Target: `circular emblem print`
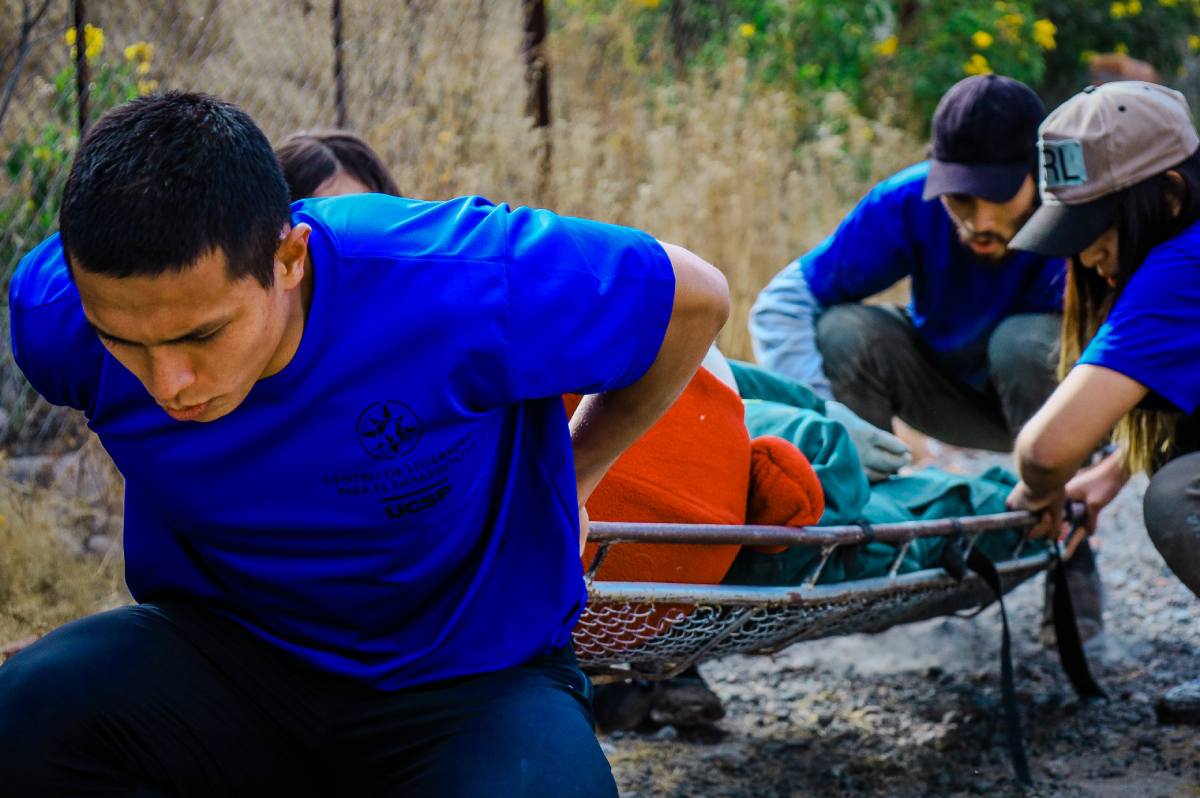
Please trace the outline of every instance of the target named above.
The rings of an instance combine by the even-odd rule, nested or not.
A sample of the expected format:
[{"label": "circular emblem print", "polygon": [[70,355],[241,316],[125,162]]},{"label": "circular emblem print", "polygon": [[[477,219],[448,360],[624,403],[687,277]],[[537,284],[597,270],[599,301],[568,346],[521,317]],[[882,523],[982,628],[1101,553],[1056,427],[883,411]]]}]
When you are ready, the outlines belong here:
[{"label": "circular emblem print", "polygon": [[356,428],[357,437],[367,453],[378,459],[393,459],[408,454],[418,445],[423,433],[421,421],[409,407],[400,401],[390,400],[371,404],[359,415]]}]

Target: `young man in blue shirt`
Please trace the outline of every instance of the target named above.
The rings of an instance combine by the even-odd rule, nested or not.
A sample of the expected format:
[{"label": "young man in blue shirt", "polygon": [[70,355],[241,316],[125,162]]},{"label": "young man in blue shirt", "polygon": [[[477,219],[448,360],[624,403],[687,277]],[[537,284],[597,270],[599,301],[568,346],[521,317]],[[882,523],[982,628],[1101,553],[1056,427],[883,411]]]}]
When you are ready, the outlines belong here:
[{"label": "young man in blue shirt", "polygon": [[[81,409],[126,478],[125,576],[138,605],[83,619],[56,630],[0,667],[0,767],[8,796],[98,792],[137,795],[615,795],[615,784],[592,730],[589,684],[571,655],[570,632],[586,598],[579,559],[587,497],[616,457],[667,408],[691,376],[729,311],[721,274],[694,255],[637,231],[473,198],[434,203],[367,195],[300,202],[289,209],[287,186],[267,139],[241,110],[204,95],[166,94],[137,100],[108,113],[84,139],[64,192],[59,231],[23,260],[10,286],[14,356],[34,386],[51,401]],[[565,392],[590,394],[568,428],[560,396]]]},{"label": "young man in blue shirt", "polygon": [[[780,272],[760,295],[752,311],[750,328],[757,358],[764,366],[806,383],[827,399],[836,399],[832,412],[847,425],[869,476],[880,480],[909,462],[908,448],[888,432],[895,416],[934,438],[956,445],[1009,452],[1018,431],[1054,390],[1064,284],[1064,261],[1009,249],[1008,244],[1036,208],[1037,129],[1046,111],[1032,89],[1006,76],[987,75],[967,78],[954,85],[941,100],[933,117],[931,159],[906,169],[875,186],[828,238]],[[1100,591],[1089,549],[1074,561],[1071,571],[1082,635],[1092,637],[1100,628]],[[860,303],[906,277],[912,282],[908,307]]]}]

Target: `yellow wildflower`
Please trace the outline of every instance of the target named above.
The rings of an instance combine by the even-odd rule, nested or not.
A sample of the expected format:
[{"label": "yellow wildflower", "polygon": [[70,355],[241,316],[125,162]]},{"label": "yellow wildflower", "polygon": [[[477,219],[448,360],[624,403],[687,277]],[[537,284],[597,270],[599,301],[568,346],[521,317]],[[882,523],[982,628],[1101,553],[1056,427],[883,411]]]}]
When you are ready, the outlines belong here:
[{"label": "yellow wildflower", "polygon": [[749,38],[755,35],[756,31],[756,26],[751,23],[742,23],[738,29],[739,34],[744,38]]},{"label": "yellow wildflower", "polygon": [[159,84],[157,80],[149,79],[139,79],[137,85],[138,91],[140,95],[146,95],[155,92],[158,88]]},{"label": "yellow wildflower", "polygon": [[1115,46],[1113,51],[1119,54],[1126,55],[1129,53],[1129,48],[1127,44],[1123,42],[1118,42]]},{"label": "yellow wildflower", "polygon": [[1178,0],[1158,0],[1160,5],[1166,7],[1174,7],[1178,5]]},{"label": "yellow wildflower", "polygon": [[654,9],[658,8],[660,4],[660,0],[635,0],[635,5],[647,9]]},{"label": "yellow wildflower", "polygon": [[1188,43],[1189,49],[1193,52],[1200,51],[1200,35],[1193,34],[1188,36]]},{"label": "yellow wildflower", "polygon": [[34,147],[32,154],[35,160],[46,161],[50,161],[52,154],[50,148],[44,145]]},{"label": "yellow wildflower", "polygon": [[1040,19],[1034,22],[1032,35],[1036,44],[1045,50],[1052,50],[1056,48],[1055,36],[1057,29],[1054,23],[1048,19]]},{"label": "yellow wildflower", "polygon": [[144,76],[148,74],[151,70],[151,64],[148,62],[141,62],[136,65],[135,70],[136,74],[140,76]]},{"label": "yellow wildflower", "polygon": [[[104,44],[104,34],[102,29],[87,22],[84,27],[85,56],[89,61],[93,60],[103,52]],[[72,59],[77,56],[76,41],[76,29],[72,27],[67,29],[64,36],[66,44],[71,48]]]},{"label": "yellow wildflower", "polygon": [[968,75],[977,75],[990,74],[992,71],[987,59],[982,54],[974,53],[971,57],[964,65],[964,73]]},{"label": "yellow wildflower", "polygon": [[1086,50],[1086,49],[1080,52],[1080,61],[1084,64],[1089,64],[1097,57],[1097,52],[1093,50]]},{"label": "yellow wildflower", "polygon": [[898,37],[893,34],[880,41],[873,46],[873,51],[878,55],[885,57],[893,56],[898,51]]},{"label": "yellow wildflower", "polygon": [[978,30],[972,35],[971,40],[975,47],[982,50],[988,48],[993,44],[994,38],[990,33],[982,30]]},{"label": "yellow wildflower", "polygon": [[1002,38],[1011,43],[1019,43],[1021,31],[1024,25],[1024,16],[1018,13],[1008,13],[999,18],[995,24]]},{"label": "yellow wildflower", "polygon": [[1140,0],[1129,0],[1126,4],[1127,11],[1129,16],[1137,16],[1142,10],[1142,5]]},{"label": "yellow wildflower", "polygon": [[146,63],[152,61],[154,50],[154,46],[146,41],[140,41],[126,47],[123,52],[125,59],[130,62]]},{"label": "yellow wildflower", "polygon": [[1123,19],[1128,13],[1128,11],[1126,3],[1117,1],[1119,2],[1113,2],[1110,7],[1110,16],[1114,19]]},{"label": "yellow wildflower", "polygon": [[102,53],[104,46],[104,34],[102,29],[94,26],[89,23],[85,25],[85,58],[90,61],[93,60]]}]

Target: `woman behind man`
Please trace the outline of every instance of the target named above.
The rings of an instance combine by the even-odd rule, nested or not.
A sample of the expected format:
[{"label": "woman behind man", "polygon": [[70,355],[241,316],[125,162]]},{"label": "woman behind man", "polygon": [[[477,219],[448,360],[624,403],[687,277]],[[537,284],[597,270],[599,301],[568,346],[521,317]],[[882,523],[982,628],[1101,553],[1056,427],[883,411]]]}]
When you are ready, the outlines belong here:
[{"label": "woman behind man", "polygon": [[338,130],[293,133],[286,137],[276,149],[293,202],[309,197],[323,197],[362,193],[378,193],[399,196],[400,191],[384,164],[368,144],[354,134]]},{"label": "woman behind man", "polygon": [[[1051,113],[1040,129],[1042,205],[1011,245],[1049,256],[1071,256],[1064,313],[1061,385],[1021,432],[1016,449],[1021,480],[1008,499],[1009,507],[1043,513],[1035,533],[1056,535],[1065,500],[1082,501],[1088,507],[1083,527],[1093,532],[1097,514],[1137,470],[1153,474],[1143,508],[1150,538],[1178,578],[1200,597],[1200,169],[1200,142],[1183,95],[1158,85],[1129,81],[1088,88]],[[1200,723],[1200,684],[1200,679],[1169,691],[1159,706],[1165,719]],[[1111,440],[1117,446],[1100,463],[1076,473],[1087,457]]]}]

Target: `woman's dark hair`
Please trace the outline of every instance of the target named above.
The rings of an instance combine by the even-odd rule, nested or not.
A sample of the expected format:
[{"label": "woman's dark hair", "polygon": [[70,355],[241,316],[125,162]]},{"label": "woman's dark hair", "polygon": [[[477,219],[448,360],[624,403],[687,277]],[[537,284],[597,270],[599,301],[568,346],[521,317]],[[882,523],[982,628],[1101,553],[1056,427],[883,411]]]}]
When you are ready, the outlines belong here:
[{"label": "woman's dark hair", "polygon": [[320,185],[340,171],[344,171],[364,185],[372,192],[398,196],[400,191],[380,158],[364,140],[349,132],[332,130],[326,131],[296,132],[290,135],[275,149],[294,201],[313,196]]},{"label": "woman's dark hair", "polygon": [[186,270],[207,253],[223,252],[231,280],[250,276],[267,288],[273,283],[275,250],[281,233],[290,220],[287,184],[267,138],[246,113],[235,106],[204,94],[171,92],[138,98],[106,113],[84,137],[65,184],[59,220],[62,241],[72,268],[119,278]]},{"label": "woman's dark hair", "polygon": [[[1062,378],[1073,367],[1106,318],[1126,286],[1154,248],[1172,239],[1200,219],[1200,154],[1199,150],[1187,159],[1171,169],[1142,181],[1118,193],[1115,220],[1118,237],[1117,269],[1114,286],[1094,270],[1083,266],[1077,256],[1069,260],[1064,306],[1064,316],[1059,371]],[[1121,444],[1126,463],[1133,471],[1151,467],[1173,435],[1175,415],[1152,410],[1136,409],[1126,416],[1118,426],[1115,436]],[[1170,171],[1177,173],[1182,180],[1172,178]],[[1177,202],[1178,212],[1172,207]]]}]

